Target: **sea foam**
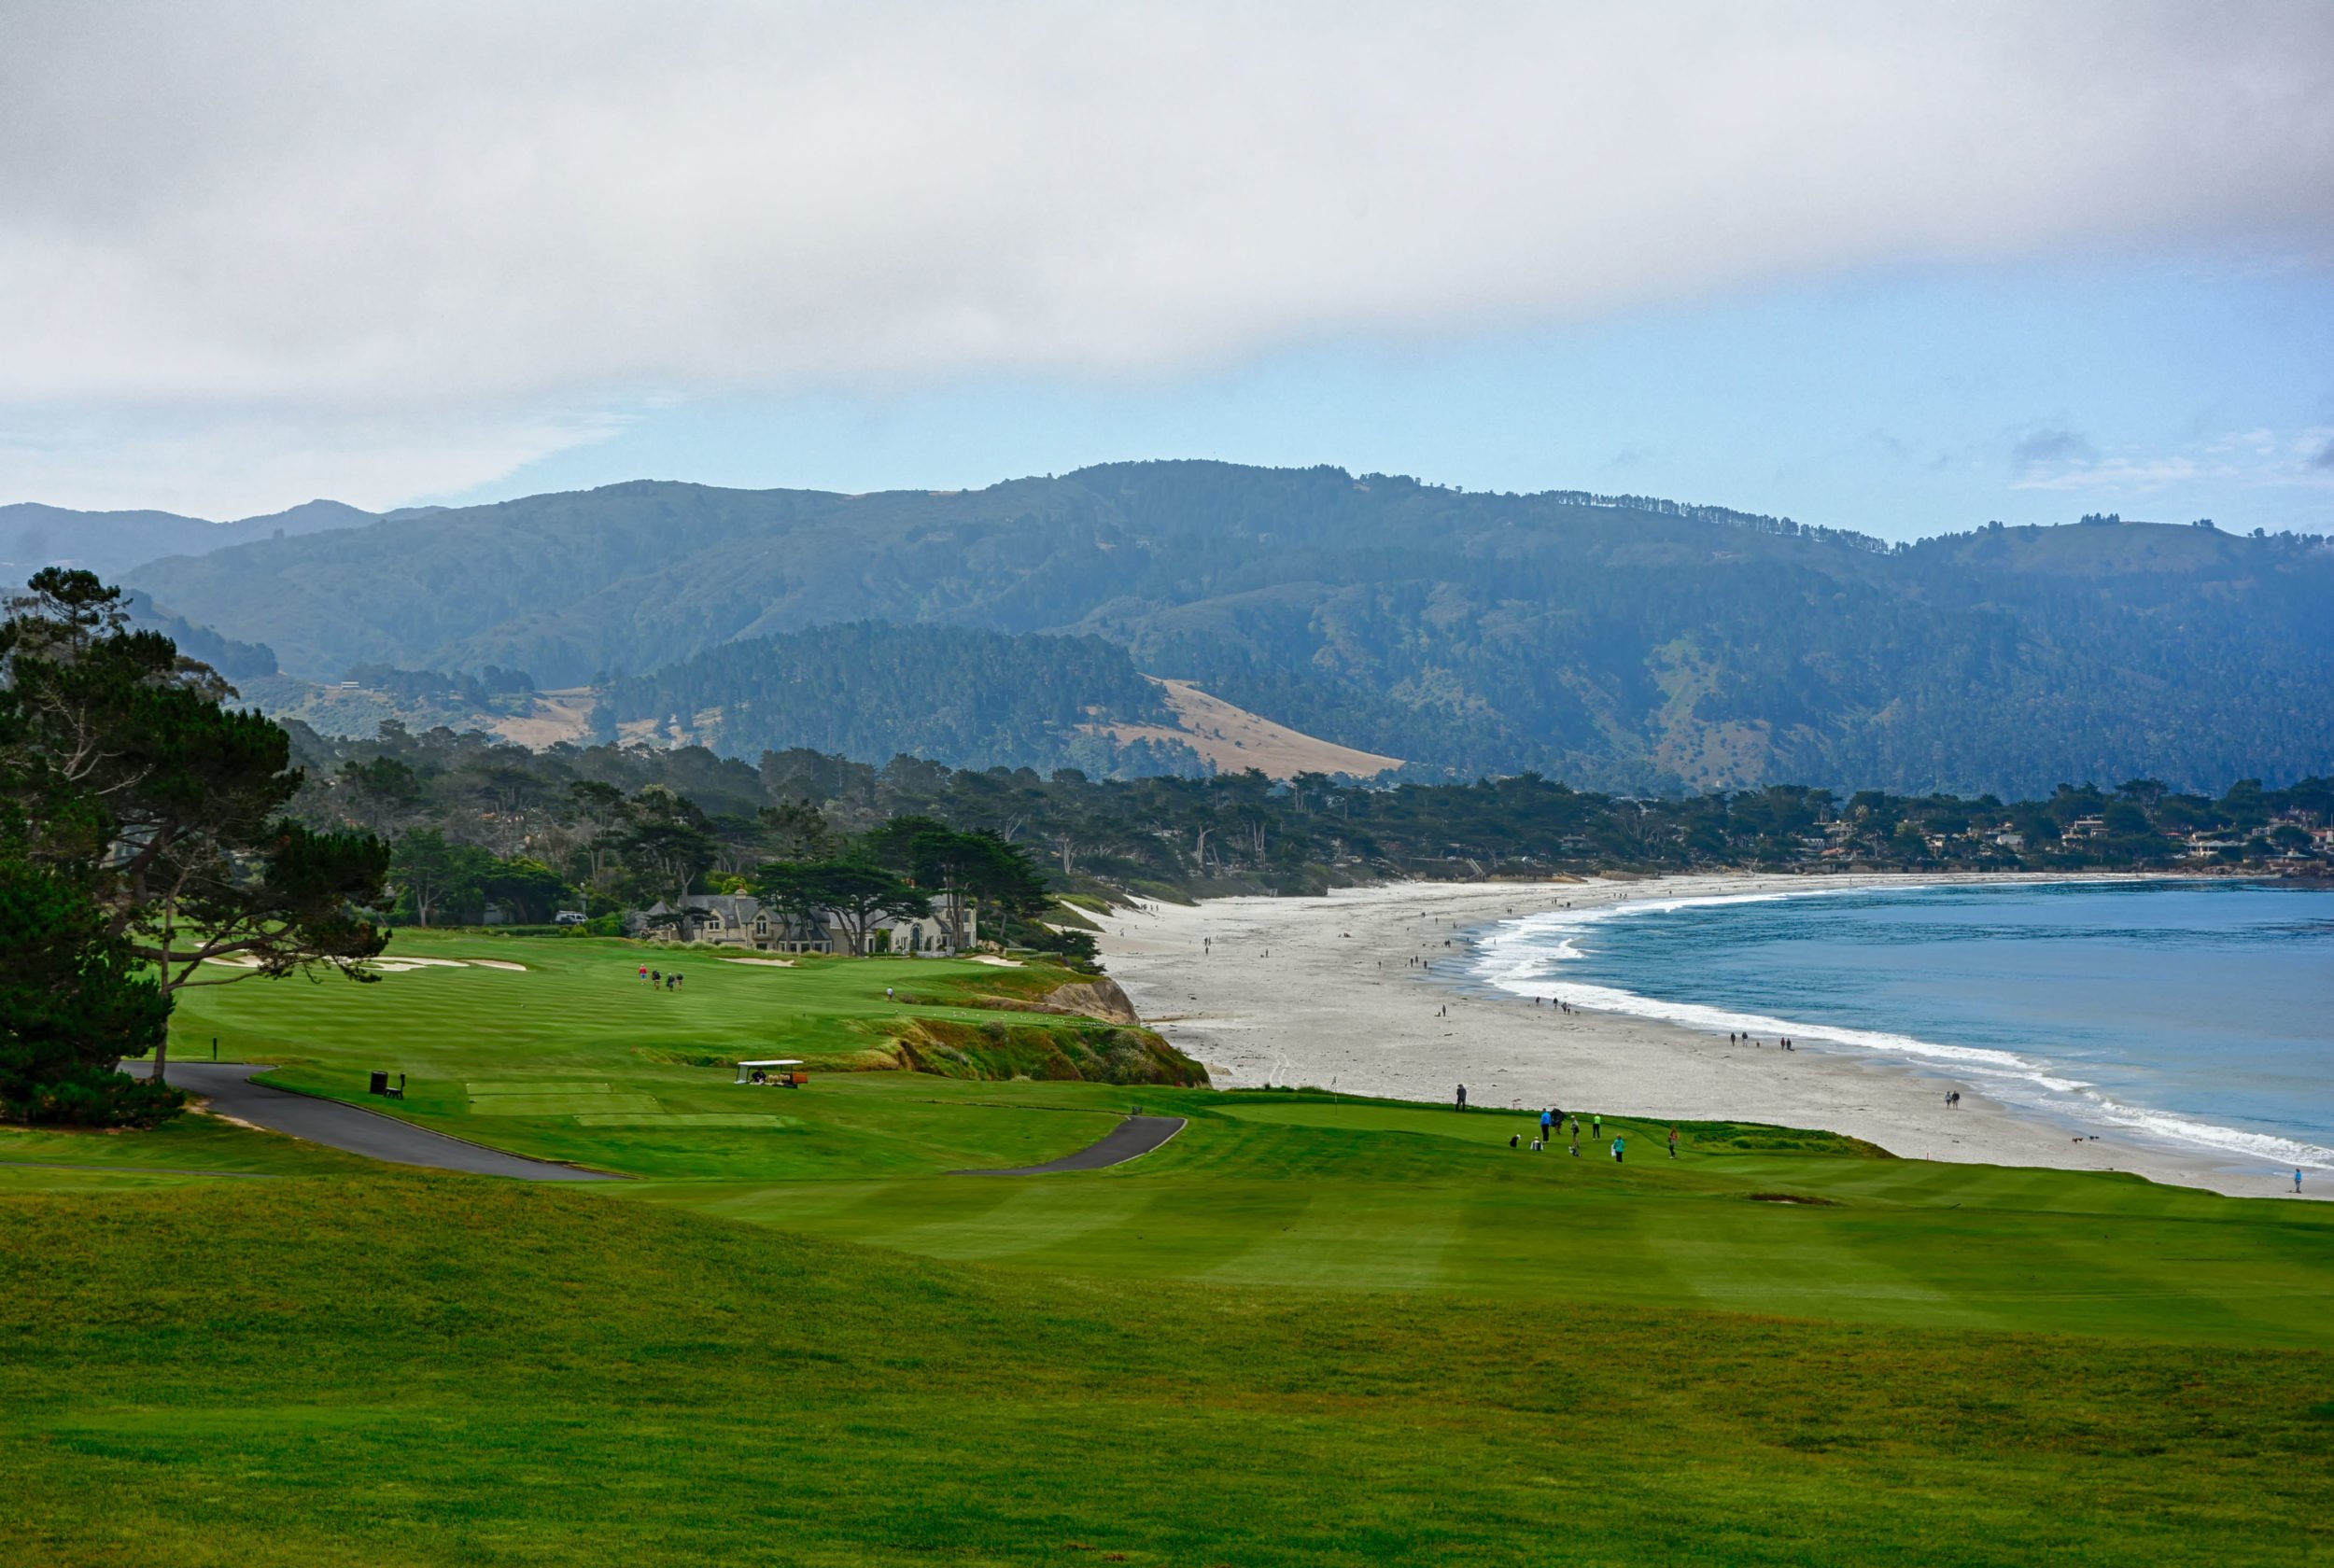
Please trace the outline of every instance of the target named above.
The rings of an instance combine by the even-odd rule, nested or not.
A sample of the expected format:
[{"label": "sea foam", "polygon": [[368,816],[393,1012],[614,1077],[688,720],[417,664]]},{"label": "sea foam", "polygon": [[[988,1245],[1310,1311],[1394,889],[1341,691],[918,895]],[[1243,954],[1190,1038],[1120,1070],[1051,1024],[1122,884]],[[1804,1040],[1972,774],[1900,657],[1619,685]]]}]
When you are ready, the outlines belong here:
[{"label": "sea foam", "polygon": [[1599,925],[1618,919],[1691,908],[1741,905],[1868,891],[1862,888],[1823,888],[1633,901],[1576,910],[1561,909],[1500,920],[1474,938],[1473,977],[1511,994],[1596,1011],[1646,1018],[1712,1033],[1725,1032],[1824,1043],[1969,1081],[1997,1099],[2082,1127],[2102,1127],[2283,1168],[2334,1169],[2334,1148],[2285,1137],[2228,1127],[2178,1113],[2117,1101],[2057,1064],[2012,1051],[1934,1042],[1908,1034],[1852,1028],[1664,999],[1561,976],[1561,966],[1584,958],[1577,941]]}]

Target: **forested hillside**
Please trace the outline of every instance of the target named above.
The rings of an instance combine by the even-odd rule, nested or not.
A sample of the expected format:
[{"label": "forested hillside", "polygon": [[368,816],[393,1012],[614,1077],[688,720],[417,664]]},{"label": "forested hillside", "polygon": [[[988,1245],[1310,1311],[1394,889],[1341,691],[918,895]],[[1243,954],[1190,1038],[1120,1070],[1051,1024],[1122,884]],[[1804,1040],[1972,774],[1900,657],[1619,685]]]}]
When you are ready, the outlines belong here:
[{"label": "forested hillside", "polygon": [[857,623],[725,644],[646,676],[613,680],[599,707],[602,734],[672,742],[696,741],[735,757],[795,747],[872,760],[908,752],[965,767],[1077,768],[1096,776],[1204,772],[1189,747],[1145,741],[1122,748],[1095,730],[1103,722],[1173,722],[1159,687],[1138,673],[1123,647],[1098,637],[1000,634],[943,626],[904,627]]},{"label": "forested hillside", "polygon": [[[1159,462],[1108,466],[962,494],[746,492],[649,482],[514,501],[151,564],[130,576],[168,609],[236,639],[270,644],[290,672],[326,679],[361,661],[459,671],[500,665],[551,688],[664,669],[732,641],[862,621],[1100,636],[1125,648],[1142,673],[1191,679],[1229,701],[1323,738],[1466,776],[1535,768],[1584,784],[1639,791],[1789,782],[2034,795],[2064,782],[2146,776],[2215,792],[2239,777],[2291,779],[2334,767],[2334,552],[2313,538],[2239,538],[2204,526],[2121,524],[1985,530],[1910,546],[1639,497],[1468,494],[1379,475]],[[869,759],[917,745],[868,731],[840,744]],[[626,711],[680,710],[682,701],[641,697]]]}]

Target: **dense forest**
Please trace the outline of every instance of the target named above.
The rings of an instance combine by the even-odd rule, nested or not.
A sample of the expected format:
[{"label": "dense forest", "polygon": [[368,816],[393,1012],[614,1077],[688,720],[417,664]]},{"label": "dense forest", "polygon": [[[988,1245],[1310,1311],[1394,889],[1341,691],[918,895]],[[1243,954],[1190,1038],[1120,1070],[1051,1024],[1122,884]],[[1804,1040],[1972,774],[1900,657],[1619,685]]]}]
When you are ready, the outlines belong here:
[{"label": "dense forest", "polygon": [[[1410,760],[1425,777],[1535,771],[1631,794],[1807,782],[1914,793],[2038,794],[2064,778],[2157,777],[2186,791],[2334,772],[2334,551],[2313,537],[2262,538],[2101,517],[2055,528],[1997,526],[1902,547],[1847,532],[1637,497],[1469,494],[1396,477],[1195,463],[1118,464],[959,494],[750,492],[649,482],[432,513],[148,564],[131,578],[173,614],[276,652],[289,673],[326,680],[362,662],[471,673],[496,665],[553,687],[645,677],[684,684],[700,709],[754,699],[754,662],[690,664],[727,643],[862,622],[1103,637],[1145,674],[1190,679],[1227,700],[1325,739]],[[1045,755],[1045,714],[946,717],[906,711],[843,736],[809,706],[781,704],[735,751],[808,744],[879,763],[923,722],[991,749],[958,761]],[[625,710],[685,706],[640,694]]]},{"label": "dense forest", "polygon": [[[738,884],[773,861],[821,856],[902,820],[930,819],[959,832],[989,834],[1041,859],[1055,892],[1111,899],[1252,892],[1303,893],[1377,878],[1577,875],[1750,866],[1788,869],[2112,869],[2323,875],[2334,783],[2321,777],[2275,791],[2248,780],[2215,797],[2181,793],[2151,779],[2064,787],[2033,801],[1834,792],[1783,786],[1660,799],[1587,792],[1530,774],[1472,783],[1369,788],[1311,776],[1280,784],[1257,774],[1100,781],[1070,770],[956,770],[906,756],[879,767],[808,750],[764,753],[756,766],[698,748],[558,747],[537,752],[442,729],[416,735],[393,727],[372,742],[336,741],[293,727],[309,781],[296,806],[314,826],[364,829],[400,841],[423,832],[477,851],[470,890],[452,903],[474,916],[491,899],[537,920],[569,905],[603,916],[668,892],[682,872],[700,889]],[[690,824],[695,863],[676,867],[669,824]]]},{"label": "dense forest", "polygon": [[856,757],[934,756],[963,767],[1076,768],[1098,777],[1205,773],[1190,748],[1145,740],[1122,747],[1096,728],[1104,723],[1174,723],[1159,687],[1138,673],[1123,647],[1097,637],[1005,635],[948,626],[904,627],[855,623],[725,644],[646,676],[617,678],[606,692],[598,712],[605,739],[645,723],[644,738],[701,741],[726,755],[746,756],[794,747]]}]

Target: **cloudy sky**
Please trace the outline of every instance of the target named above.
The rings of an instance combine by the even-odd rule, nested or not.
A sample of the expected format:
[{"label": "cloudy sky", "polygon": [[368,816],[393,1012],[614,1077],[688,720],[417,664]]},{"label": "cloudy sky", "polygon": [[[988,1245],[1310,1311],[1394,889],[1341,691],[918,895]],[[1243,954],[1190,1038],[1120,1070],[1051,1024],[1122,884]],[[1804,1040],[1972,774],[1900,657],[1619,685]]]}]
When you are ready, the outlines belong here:
[{"label": "cloudy sky", "polygon": [[326,495],[376,509],[662,476],[744,485],[956,487],[1119,457],[1195,455],[1409,473],[1469,488],[1593,487],[1726,504],[1897,536],[2100,511],[2244,526],[2334,528],[2334,6],[2309,0],[2155,4],[1108,5],[124,4],[0,0],[0,499],[245,515]]}]

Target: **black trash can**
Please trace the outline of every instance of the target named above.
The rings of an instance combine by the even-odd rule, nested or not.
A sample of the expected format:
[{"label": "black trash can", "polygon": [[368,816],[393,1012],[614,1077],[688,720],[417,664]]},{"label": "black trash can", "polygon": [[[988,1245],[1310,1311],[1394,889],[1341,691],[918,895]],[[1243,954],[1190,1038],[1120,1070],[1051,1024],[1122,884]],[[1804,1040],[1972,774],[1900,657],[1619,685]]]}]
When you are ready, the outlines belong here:
[{"label": "black trash can", "polygon": [[384,1071],[376,1071],[370,1073],[370,1093],[378,1096],[387,1095],[389,1074]]}]

